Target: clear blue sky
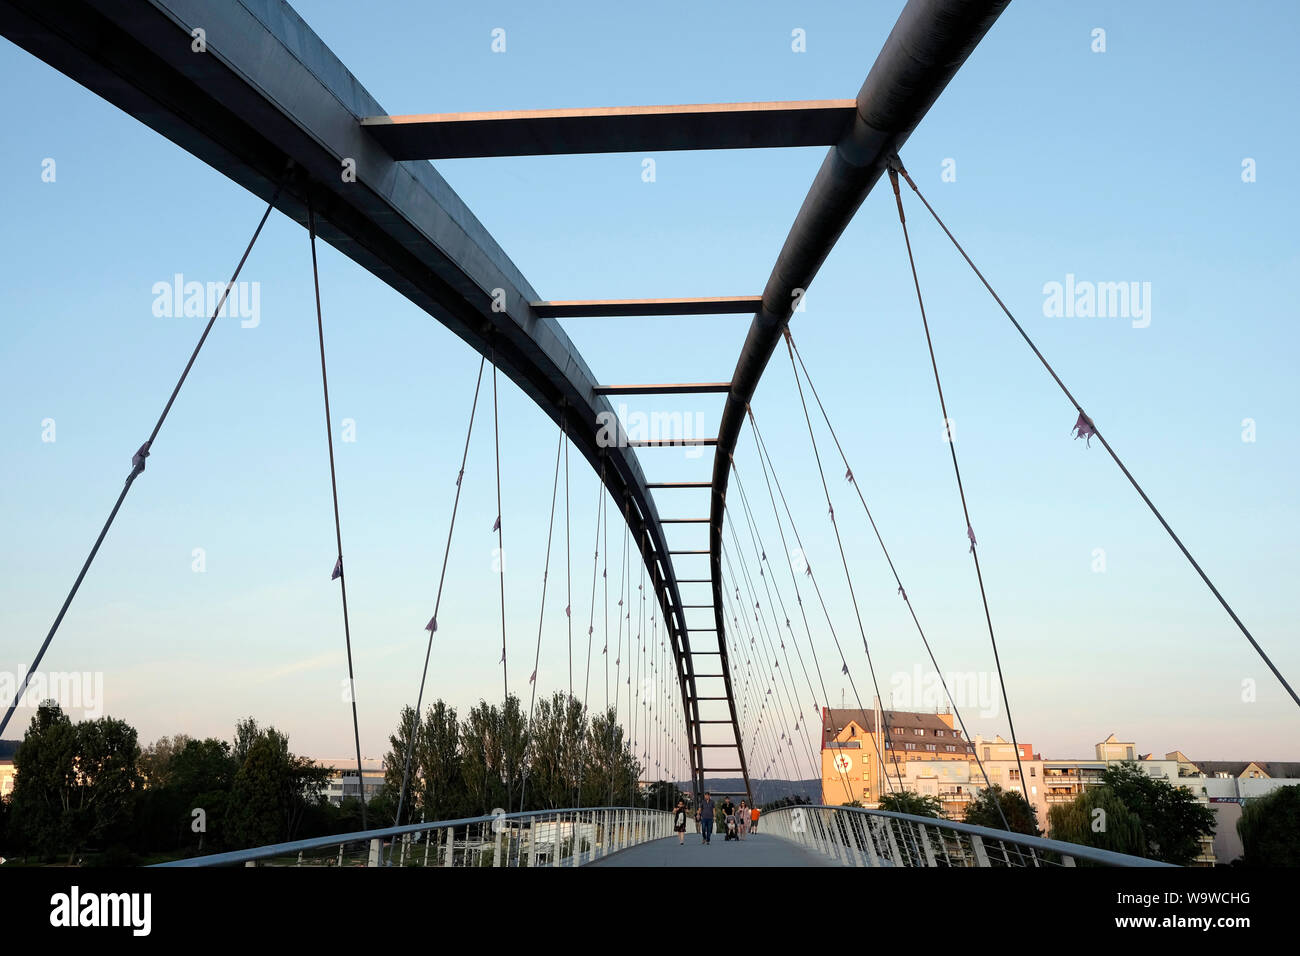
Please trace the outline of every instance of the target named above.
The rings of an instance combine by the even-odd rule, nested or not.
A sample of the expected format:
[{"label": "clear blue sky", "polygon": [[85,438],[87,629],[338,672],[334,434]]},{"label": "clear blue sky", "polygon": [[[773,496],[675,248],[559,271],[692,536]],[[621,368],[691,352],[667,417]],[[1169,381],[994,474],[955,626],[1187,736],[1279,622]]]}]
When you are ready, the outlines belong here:
[{"label": "clear blue sky", "polygon": [[[1298,270],[1294,49],[1300,16],[1293,4],[1073,5],[1017,1],[1003,16],[908,143],[903,161],[1257,637],[1291,679],[1300,679],[1295,610]],[[261,325],[220,321],[42,668],[103,672],[107,711],[136,725],[144,743],[173,732],[227,737],[248,713],[288,731],[295,750],[322,757],[351,752],[331,510],[306,234],[274,214],[243,276],[261,283]],[[26,670],[204,321],[153,316],[154,282],[225,280],[261,212],[261,203],[174,145],[7,42],[0,45],[0,74],[11,91],[0,174],[4,341],[0,365],[0,671]],[[1112,731],[1146,751],[1181,749],[1193,757],[1297,759],[1297,711],[1099,447],[1070,440],[1075,413],[916,203],[909,218],[1019,734],[1048,757],[1084,756]],[[854,97],[903,3],[660,4],[650,7],[414,4],[383,12],[343,2],[299,2],[297,10],[390,113]],[[320,259],[363,749],[375,756],[415,692],[478,356],[432,319],[327,246]],[[435,164],[547,299],[758,294],[824,153],[819,149],[658,154],[656,182],[641,181],[642,154],[454,161]],[[892,195],[875,191],[824,266],[792,328],[946,672],[989,673],[992,662]],[[480,416],[431,672],[432,692],[461,707],[500,693],[489,428]],[[512,691],[528,696],[556,435],[550,421],[502,379]],[[749,317],[565,321],[597,377],[611,382],[724,380],[731,374]],[[786,357],[779,351],[753,402],[864,695],[865,666]],[[827,467],[882,688],[923,659],[920,645],[839,467]],[[1151,283],[1149,328],[1118,318],[1045,317],[1043,286],[1066,278]],[[597,481],[575,456],[572,481],[575,635],[585,635]],[[566,686],[562,550],[553,558],[539,687]],[[736,461],[770,550],[779,551],[748,427]],[[712,463],[674,450],[643,454],[650,479],[706,479]],[[658,499],[665,516],[705,515],[703,492],[667,492]],[[712,435],[721,402],[671,400],[652,407],[701,412]],[[828,635],[817,633],[833,699],[841,690]],[[704,547],[702,529],[673,530],[676,547]],[[1007,734],[1002,718],[972,721],[972,731]],[[492,28],[507,30],[507,52],[491,53]],[[791,52],[792,29],[807,31],[807,53]],[[356,442],[341,443],[341,419],[355,419]],[[191,571],[193,548],[206,549],[206,572]],[[44,158],[56,159],[57,181],[41,182]],[[1256,160],[1258,181],[1242,183],[1244,158]],[[1095,27],[1106,29],[1106,53],[1091,52]],[[1242,680],[1255,679],[1258,700],[1242,702]],[[20,736],[31,712],[21,711],[5,736]],[[1242,442],[1244,418],[1256,421],[1257,441]],[[41,441],[45,418],[55,419],[57,441]]]}]

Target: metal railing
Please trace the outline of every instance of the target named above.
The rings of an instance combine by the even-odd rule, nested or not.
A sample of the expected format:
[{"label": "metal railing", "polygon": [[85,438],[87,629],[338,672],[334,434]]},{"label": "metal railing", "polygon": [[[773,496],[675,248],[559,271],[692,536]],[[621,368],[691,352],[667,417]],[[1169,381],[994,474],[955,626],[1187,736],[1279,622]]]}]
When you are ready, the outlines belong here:
[{"label": "metal railing", "polygon": [[636,845],[672,835],[672,813],[642,808],[612,807],[521,812],[416,824],[307,839],[157,864],[164,867],[263,866],[301,866],[576,867]]},{"label": "metal railing", "polygon": [[1128,867],[1165,867],[1171,864],[1085,846],[935,818],[862,808],[802,805],[763,812],[761,819],[762,830],[847,866],[956,867],[1074,867],[1079,860],[1092,865]]}]

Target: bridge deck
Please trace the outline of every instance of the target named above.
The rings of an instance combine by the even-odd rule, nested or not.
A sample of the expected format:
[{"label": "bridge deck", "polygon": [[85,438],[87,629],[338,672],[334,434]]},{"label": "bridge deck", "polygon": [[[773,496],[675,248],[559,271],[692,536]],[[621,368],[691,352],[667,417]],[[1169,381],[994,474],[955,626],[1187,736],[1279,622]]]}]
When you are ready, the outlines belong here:
[{"label": "bridge deck", "polygon": [[589,864],[593,866],[624,867],[816,867],[832,865],[830,861],[782,839],[761,833],[751,835],[740,841],[726,842],[716,833],[710,845],[702,845],[699,834],[687,833],[685,845],[679,845],[676,836],[657,840],[625,850]]}]

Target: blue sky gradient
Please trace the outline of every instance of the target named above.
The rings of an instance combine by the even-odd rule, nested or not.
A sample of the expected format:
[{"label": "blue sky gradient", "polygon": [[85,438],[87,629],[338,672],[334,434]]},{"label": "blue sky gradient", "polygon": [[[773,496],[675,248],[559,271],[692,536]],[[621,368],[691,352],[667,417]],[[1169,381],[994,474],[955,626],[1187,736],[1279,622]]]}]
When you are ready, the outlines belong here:
[{"label": "blue sky gradient", "polygon": [[[1295,608],[1298,324],[1297,153],[1293,54],[1300,14],[1292,3],[1082,4],[1013,2],[909,141],[902,157],[915,179],[1283,672],[1300,680]],[[103,672],[107,711],[136,725],[144,742],[173,732],[227,737],[248,713],[289,732],[294,749],[320,757],[352,752],[343,650],[307,235],[274,213],[242,277],[260,283],[260,325],[220,320],[42,668]],[[1086,756],[1111,732],[1159,754],[1179,748],[1194,758],[1298,759],[1295,708],[1103,451],[1070,438],[1075,413],[922,208],[904,197],[1019,737],[1049,757]],[[6,42],[0,72],[13,91],[0,170],[4,340],[0,365],[0,671],[25,671],[201,329],[204,319],[154,316],[152,286],[173,278],[225,281],[263,205],[183,150]],[[859,4],[472,5],[297,3],[296,9],[390,113],[854,97],[903,3]],[[378,756],[417,683],[479,356],[432,319],[328,246],[319,249],[363,751]],[[825,149],[656,153],[656,181],[642,182],[642,154],[447,161],[435,164],[546,299],[759,294]],[[993,664],[893,198],[882,183],[826,261],[792,329],[945,672],[990,673]],[[432,691],[461,708],[501,695],[489,406],[480,407],[430,678]],[[504,378],[500,381],[512,691],[528,697],[557,433],[550,421]],[[733,369],[749,316],[563,321],[597,376],[609,382],[726,380]],[[779,349],[752,403],[863,694],[865,663],[789,363]],[[833,461],[826,468],[882,690],[924,654],[850,487]],[[1045,283],[1078,280],[1151,283],[1151,321],[1044,316]],[[585,640],[597,479],[574,455],[572,482],[575,635]],[[567,687],[562,550],[553,559],[538,688]],[[735,461],[771,556],[776,530],[748,426]],[[712,458],[659,449],[641,454],[650,480],[706,480]],[[722,401],[706,396],[630,402],[632,408],[702,413],[713,435]],[[706,492],[659,494],[664,516],[706,516]],[[842,684],[828,634],[815,634],[834,705]],[[703,527],[676,526],[674,547],[706,547]],[[972,731],[1007,734],[1002,714],[970,720]],[[706,558],[681,558],[680,576],[704,577]],[[507,30],[507,52],[491,53],[492,28]],[[793,28],[807,31],[807,53],[790,51]],[[5,736],[20,737],[31,711],[21,710]],[[341,442],[341,419],[355,420],[356,442]],[[206,549],[206,572],[191,570],[193,548]],[[44,158],[56,159],[57,181],[41,181]],[[1257,162],[1257,182],[1242,182],[1243,159]],[[1106,52],[1091,51],[1095,27],[1106,29]],[[56,421],[57,441],[41,441],[45,418]]]}]

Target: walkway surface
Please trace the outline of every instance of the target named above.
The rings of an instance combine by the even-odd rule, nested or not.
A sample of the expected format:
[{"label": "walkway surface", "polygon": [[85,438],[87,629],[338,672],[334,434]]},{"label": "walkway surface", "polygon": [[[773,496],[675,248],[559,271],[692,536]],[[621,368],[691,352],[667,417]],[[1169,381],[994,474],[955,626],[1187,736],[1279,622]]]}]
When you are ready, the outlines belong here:
[{"label": "walkway surface", "polygon": [[611,867],[812,867],[833,865],[830,861],[787,841],[765,834],[752,834],[742,841],[727,842],[715,835],[710,845],[702,845],[700,835],[688,833],[684,845],[679,845],[676,836],[657,840],[618,853],[587,865]]}]

